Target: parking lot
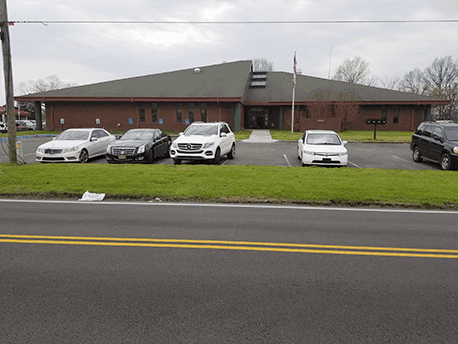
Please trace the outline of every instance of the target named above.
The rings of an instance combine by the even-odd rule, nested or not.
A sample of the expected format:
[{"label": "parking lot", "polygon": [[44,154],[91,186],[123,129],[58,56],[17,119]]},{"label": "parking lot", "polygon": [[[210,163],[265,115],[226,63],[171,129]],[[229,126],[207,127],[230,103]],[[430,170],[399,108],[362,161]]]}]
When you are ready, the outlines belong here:
[{"label": "parking lot", "polygon": [[[427,170],[429,169],[438,170],[439,166],[435,164],[426,162],[420,163],[414,163],[412,159],[412,153],[408,144],[348,143],[346,146],[349,153],[348,168],[377,168],[398,169]],[[293,167],[300,166],[300,162],[296,156],[296,141],[288,142],[281,141],[270,143],[255,143],[237,142],[236,159],[230,160],[225,157],[221,158],[221,165],[253,165]],[[26,163],[35,163],[35,153],[36,149],[39,145],[48,141],[52,140],[52,137],[30,137],[19,140],[23,153],[21,157]],[[6,153],[7,149],[7,140],[0,140],[0,162],[8,162],[9,159]],[[161,159],[154,162],[156,164],[161,164],[172,165],[174,162],[170,159]],[[91,159],[88,163],[106,163],[106,159],[104,158]],[[196,164],[200,162],[188,162]]]}]

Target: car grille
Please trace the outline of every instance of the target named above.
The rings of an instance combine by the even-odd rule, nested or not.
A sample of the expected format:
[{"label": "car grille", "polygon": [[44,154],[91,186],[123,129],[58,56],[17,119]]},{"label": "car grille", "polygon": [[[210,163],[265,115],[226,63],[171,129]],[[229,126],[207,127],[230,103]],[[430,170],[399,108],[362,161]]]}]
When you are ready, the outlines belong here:
[{"label": "car grille", "polygon": [[186,151],[193,150],[200,150],[202,148],[202,144],[192,143],[178,143],[178,146],[180,150],[188,150]]},{"label": "car grille", "polygon": [[337,156],[340,154],[338,153],[330,153],[328,152],[324,153],[324,152],[322,153],[318,152],[314,154],[317,156],[322,156],[326,157]]},{"label": "car grille", "polygon": [[136,148],[121,148],[115,147],[117,148],[113,148],[112,153],[114,155],[134,155],[135,149]]},{"label": "car grille", "polygon": [[58,154],[62,153],[63,149],[46,149],[44,150],[45,154]]}]

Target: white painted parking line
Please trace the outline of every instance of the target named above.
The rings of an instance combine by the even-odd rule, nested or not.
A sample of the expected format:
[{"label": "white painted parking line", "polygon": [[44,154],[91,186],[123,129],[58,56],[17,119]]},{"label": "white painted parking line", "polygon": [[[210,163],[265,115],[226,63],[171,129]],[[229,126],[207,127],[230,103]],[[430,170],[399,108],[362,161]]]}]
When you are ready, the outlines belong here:
[{"label": "white painted parking line", "polygon": [[391,157],[395,158],[402,161],[409,162],[410,162],[410,160],[406,160],[402,158],[398,157],[394,155],[391,155]]},{"label": "white painted parking line", "polygon": [[287,154],[283,154],[284,157],[286,161],[288,167],[292,167],[292,166],[289,161],[286,155]]},{"label": "white painted parking line", "polygon": [[349,161],[346,162],[358,168],[363,168]]}]

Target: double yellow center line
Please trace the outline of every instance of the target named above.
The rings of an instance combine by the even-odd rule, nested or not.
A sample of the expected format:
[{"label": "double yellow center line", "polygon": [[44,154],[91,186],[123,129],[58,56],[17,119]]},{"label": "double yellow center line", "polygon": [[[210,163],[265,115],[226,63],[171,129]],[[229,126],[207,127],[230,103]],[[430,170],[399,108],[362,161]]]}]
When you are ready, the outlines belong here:
[{"label": "double yellow center line", "polygon": [[15,235],[7,234],[0,234],[0,242],[11,243],[70,245],[114,246],[135,247],[179,248],[204,249],[237,250],[252,251],[277,252],[302,253],[328,254],[351,255],[378,256],[407,257],[432,258],[441,258],[458,259],[458,250],[440,249],[401,248],[383,247],[357,246],[326,245],[279,243],[234,241],[204,240],[166,239],[130,238],[94,237],[62,236]]}]

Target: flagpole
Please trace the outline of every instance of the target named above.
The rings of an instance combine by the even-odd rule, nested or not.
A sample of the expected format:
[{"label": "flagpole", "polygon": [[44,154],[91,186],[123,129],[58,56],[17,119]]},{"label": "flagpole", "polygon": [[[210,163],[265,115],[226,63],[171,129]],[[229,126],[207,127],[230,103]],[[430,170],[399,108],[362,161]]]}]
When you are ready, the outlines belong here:
[{"label": "flagpole", "polygon": [[291,133],[295,132],[294,131],[294,109],[295,95],[296,77],[296,63],[297,65],[296,58],[296,50],[294,53],[293,67],[294,71],[293,78],[293,83],[292,102],[292,116],[291,129]]}]

